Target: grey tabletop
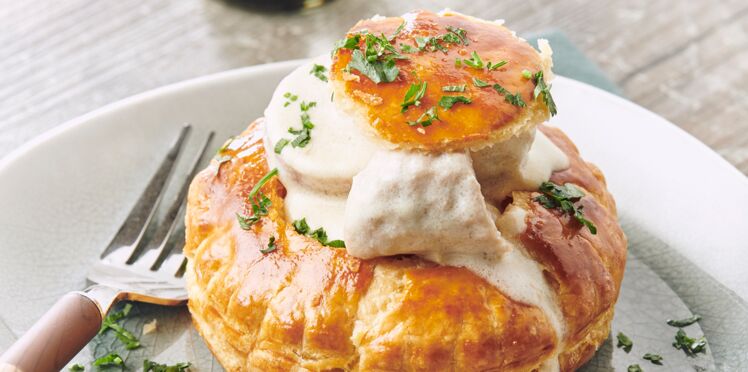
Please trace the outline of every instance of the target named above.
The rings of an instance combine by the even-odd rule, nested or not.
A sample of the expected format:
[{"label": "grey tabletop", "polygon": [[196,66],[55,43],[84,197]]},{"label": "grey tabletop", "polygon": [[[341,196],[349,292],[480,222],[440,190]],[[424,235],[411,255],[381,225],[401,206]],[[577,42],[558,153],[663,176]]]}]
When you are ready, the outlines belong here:
[{"label": "grey tabletop", "polygon": [[397,15],[415,8],[438,10],[445,7],[489,19],[505,19],[508,26],[522,33],[552,28],[560,29],[616,83],[631,100],[667,118],[710,146],[748,175],[748,2],[743,0],[655,1],[618,0],[588,1],[483,0],[463,1],[336,0],[319,7],[287,12],[253,8],[237,2],[212,0],[117,0],[16,1],[0,0],[0,157],[39,134],[73,118],[119,99],[173,82],[238,67],[311,56],[327,52],[334,41],[357,20],[374,14]]}]

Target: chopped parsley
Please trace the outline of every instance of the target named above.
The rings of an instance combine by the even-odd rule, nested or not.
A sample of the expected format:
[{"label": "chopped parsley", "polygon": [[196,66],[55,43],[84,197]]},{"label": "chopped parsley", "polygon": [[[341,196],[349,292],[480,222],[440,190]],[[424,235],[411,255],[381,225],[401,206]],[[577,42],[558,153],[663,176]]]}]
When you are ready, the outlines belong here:
[{"label": "chopped parsley", "polygon": [[531,72],[528,70],[524,69],[522,72],[522,76],[527,79],[531,79],[533,77]]},{"label": "chopped parsley", "polygon": [[464,92],[466,89],[466,84],[461,84],[463,85],[452,85],[444,86],[442,87],[442,91],[447,92]]},{"label": "chopped parsley", "polygon": [[272,201],[265,195],[259,191],[262,186],[270,180],[270,179],[278,174],[277,168],[274,168],[266,174],[253,188],[248,195],[248,200],[251,204],[252,214],[251,216],[247,216],[236,213],[236,216],[239,224],[242,229],[247,230],[252,226],[259,221],[261,217],[269,215],[268,207],[272,206]]},{"label": "chopped parsley", "polygon": [[634,365],[629,365],[627,369],[627,372],[643,372],[643,369],[637,364],[632,364]]},{"label": "chopped parsley", "polygon": [[406,25],[406,23],[404,20],[397,28],[394,32],[389,38],[390,42],[391,41],[394,39],[402,32]]},{"label": "chopped parsley", "polygon": [[305,219],[306,218],[304,218],[292,222],[294,228],[299,234],[311,237],[318,241],[321,244],[329,247],[338,248],[345,248],[345,243],[341,240],[334,240],[330,241],[325,230],[321,227],[313,231],[311,229]]},{"label": "chopped parsley", "polygon": [[697,339],[689,337],[683,329],[679,329],[675,336],[675,339],[673,343],[673,347],[677,349],[683,350],[686,355],[695,358],[696,354],[705,352],[707,343],[706,338],[703,336]]},{"label": "chopped parsley", "polygon": [[426,81],[418,83],[412,83],[409,88],[404,97],[403,103],[401,105],[401,112],[405,112],[411,106],[418,106],[422,103],[420,100],[424,97],[427,86]]},{"label": "chopped parsley", "polygon": [[129,315],[133,304],[127,303],[121,311],[115,312],[109,315],[103,320],[102,325],[98,333],[99,335],[104,333],[109,330],[113,331],[118,339],[124,344],[126,349],[129,350],[137,349],[141,346],[139,340],[134,335],[119,324],[119,321]]},{"label": "chopped parsley", "polygon": [[460,58],[456,58],[455,61],[455,67],[459,68],[460,66],[461,68],[462,62]]},{"label": "chopped parsley", "polygon": [[525,107],[526,105],[524,101],[523,101],[519,92],[518,92],[514,94],[511,94],[508,93],[504,95],[506,101],[510,103],[515,106],[521,107]]},{"label": "chopped parsley", "polygon": [[[574,203],[579,201],[585,194],[575,186],[569,183],[562,186],[549,181],[541,184],[539,191],[543,194],[534,199],[547,209],[559,209],[563,212],[573,217],[584,226],[588,228],[593,235],[598,232],[594,223],[584,217],[583,210],[583,206],[575,206]],[[619,332],[619,345],[621,341],[621,335],[626,336]]]},{"label": "chopped parsley", "polygon": [[472,102],[470,98],[463,96],[442,96],[439,102],[439,106],[443,107],[446,110],[450,109],[453,105],[459,102],[460,103],[468,104]]},{"label": "chopped parsley", "polygon": [[284,103],[284,107],[290,106],[289,105],[293,102],[295,102],[298,98],[298,96],[293,94],[289,92],[287,92],[282,96],[288,100]]},{"label": "chopped parsley", "polygon": [[433,124],[433,120],[440,120],[436,111],[436,107],[431,107],[425,112],[415,121],[407,121],[408,126],[415,126],[420,125],[423,127],[427,127]]},{"label": "chopped parsley", "polygon": [[278,154],[280,154],[282,151],[284,147],[288,145],[290,141],[289,140],[284,138],[285,139],[280,139],[276,144],[274,148],[274,152]]},{"label": "chopped parsley", "polygon": [[489,87],[490,85],[490,84],[475,77],[473,77],[473,84],[477,87],[483,88],[484,87]]},{"label": "chopped parsley", "polygon": [[463,58],[462,63],[470,67],[477,69],[481,69],[484,67],[484,63],[475,50],[471,54],[471,58],[469,59],[464,59]]},{"label": "chopped parsley", "polygon": [[325,82],[329,81],[326,75],[327,69],[324,65],[314,64],[310,73],[311,74],[315,76],[319,79],[324,82]]},{"label": "chopped parsley", "polygon": [[417,49],[408,44],[402,44],[401,42],[400,46],[402,54],[403,53],[414,53],[418,50]]},{"label": "chopped parsley", "polygon": [[460,28],[456,28],[451,26],[447,26],[446,28],[449,32],[451,34],[455,35],[460,41],[463,45],[467,46],[469,45],[469,41],[466,35],[466,31],[464,29]]},{"label": "chopped parsley", "polygon": [[682,319],[676,320],[667,320],[667,324],[671,326],[680,328],[688,326],[693,324],[701,320],[701,316],[696,314],[695,314],[690,317]]},{"label": "chopped parsley", "polygon": [[145,359],[143,365],[143,372],[179,372],[184,371],[190,367],[191,363],[187,362],[183,362],[172,365],[161,364]]},{"label": "chopped parsley", "polygon": [[620,331],[617,335],[617,346],[618,348],[622,348],[626,353],[630,352],[633,346],[633,343],[628,336],[621,332]]},{"label": "chopped parsley", "polygon": [[106,355],[95,360],[93,364],[95,366],[107,366],[105,367],[113,366],[117,366],[124,367],[124,360],[116,353],[110,353]]},{"label": "chopped parsley", "polygon": [[550,92],[551,86],[545,83],[542,69],[533,75],[533,79],[536,85],[533,94],[533,98],[536,99],[541,96],[545,105],[546,105],[550,112],[553,117],[557,114],[557,109],[554,101]]},{"label": "chopped parsley", "polygon": [[488,62],[487,66],[486,66],[489,71],[495,70],[507,64],[508,63],[506,60],[502,60],[502,61],[496,63]]},{"label": "chopped parsley", "polygon": [[652,363],[658,365],[662,365],[663,357],[657,354],[648,353],[644,354],[643,359],[648,360]]},{"label": "chopped parsley", "polygon": [[79,364],[74,364],[69,367],[69,369],[70,371],[75,372],[80,372],[85,370],[85,368],[83,365]]},{"label": "chopped parsley", "polygon": [[[361,32],[337,43],[336,48],[333,53],[341,48],[352,49],[351,59],[346,68],[356,70],[377,84],[383,82],[393,82],[399,73],[399,69],[395,65],[395,60],[400,59],[407,59],[391,44],[389,39],[382,34],[381,36],[376,36],[366,31]],[[360,45],[362,36],[364,40],[363,50]]]},{"label": "chopped parsley", "polygon": [[261,253],[266,254],[275,251],[277,247],[276,246],[276,240],[275,236],[271,236],[269,239],[268,244],[266,248],[260,250]]}]

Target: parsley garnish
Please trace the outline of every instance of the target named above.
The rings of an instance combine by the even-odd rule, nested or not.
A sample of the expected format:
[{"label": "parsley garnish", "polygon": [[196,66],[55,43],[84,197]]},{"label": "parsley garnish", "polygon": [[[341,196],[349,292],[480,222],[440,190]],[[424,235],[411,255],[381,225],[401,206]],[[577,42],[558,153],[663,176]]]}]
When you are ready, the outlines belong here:
[{"label": "parsley garnish", "polygon": [[258,222],[262,216],[267,216],[269,212],[268,207],[272,206],[272,201],[265,195],[259,191],[262,186],[270,180],[270,179],[278,174],[277,168],[274,168],[266,174],[253,188],[250,192],[247,199],[251,202],[252,216],[246,216],[236,213],[236,216],[239,224],[242,229],[247,230],[251,228],[251,226]]},{"label": "parsley garnish", "polygon": [[440,120],[436,111],[436,107],[431,107],[425,112],[415,121],[407,121],[408,126],[415,126],[420,124],[423,128],[432,125],[434,120]]},{"label": "parsley garnish", "polygon": [[446,29],[452,34],[453,34],[458,37],[461,43],[466,46],[469,45],[469,40],[467,39],[466,32],[464,29],[460,28],[455,28],[451,26],[447,26]]},{"label": "parsley garnish", "polygon": [[[336,50],[343,48],[353,49],[352,56],[347,68],[356,70],[377,84],[381,82],[392,82],[399,75],[399,70],[395,65],[395,59],[406,59],[407,57],[401,55],[384,35],[376,36],[365,31],[353,37],[350,37],[343,42],[339,42]],[[360,44],[361,34],[364,38],[364,50],[361,49]]]},{"label": "parsley garnish", "polygon": [[466,84],[461,84],[463,85],[442,86],[442,91],[447,92],[464,92],[466,88]]},{"label": "parsley garnish", "polygon": [[289,92],[287,92],[282,96],[288,100],[284,103],[284,107],[290,106],[291,102],[295,102],[298,98],[298,96],[293,94]]},{"label": "parsley garnish", "polygon": [[399,35],[405,27],[406,23],[404,20],[397,28],[393,34],[389,37],[390,42],[391,41]]},{"label": "parsley garnish", "polygon": [[513,105],[520,107],[525,107],[526,105],[524,101],[523,101],[519,92],[518,92],[513,95],[508,93],[503,96],[505,96],[505,100]]},{"label": "parsley garnish", "polygon": [[459,102],[462,103],[468,104],[472,102],[470,98],[463,96],[442,96],[439,102],[439,106],[443,107],[446,110],[450,109],[454,104]]},{"label": "parsley garnish", "polygon": [[674,327],[679,327],[679,328],[688,326],[693,324],[701,320],[701,316],[696,314],[695,314],[691,316],[692,317],[676,320],[667,320],[667,324]]},{"label": "parsley garnish", "polygon": [[266,254],[275,251],[277,247],[276,246],[275,242],[276,240],[275,236],[271,236],[268,243],[267,248],[261,249],[260,250],[261,253]]},{"label": "parsley garnish", "polygon": [[[302,112],[300,117],[302,125],[301,129],[289,128],[288,133],[296,135],[291,144],[294,147],[305,147],[311,141],[311,131],[314,127],[314,125],[311,121],[308,113],[309,109],[316,106],[316,102],[308,102],[302,101],[300,104],[300,108]],[[276,153],[280,153],[286,144],[282,144],[279,151],[277,144],[275,149]]]},{"label": "parsley garnish", "polygon": [[448,50],[448,45],[451,44],[459,45],[457,44],[469,45],[469,42],[466,36],[466,30],[449,26],[446,28],[448,32],[442,35],[422,37],[416,37],[415,40],[417,48],[421,51],[426,51],[433,52],[438,50],[446,53]]},{"label": "parsley garnish", "polygon": [[305,235],[309,232],[310,228],[307,223],[304,217],[303,219],[293,221],[293,225],[296,231],[301,234]]},{"label": "parsley garnish", "polygon": [[143,372],[179,372],[184,371],[192,365],[188,362],[183,362],[173,365],[159,364],[155,362],[145,359],[143,365]]},{"label": "parsley garnish", "polygon": [[617,342],[618,340],[617,346],[618,348],[622,348],[626,353],[630,352],[633,346],[633,342],[626,335],[621,332],[620,331],[617,335]]},{"label": "parsley garnish", "polygon": [[533,77],[531,72],[528,70],[524,69],[522,72],[522,76],[527,79],[531,79]]},{"label": "parsley garnish", "polygon": [[459,68],[460,66],[461,68],[462,62],[460,58],[456,58],[455,61],[455,67]]},{"label": "parsley garnish", "polygon": [[637,364],[632,364],[634,365],[629,365],[627,369],[628,372],[643,372],[642,368]]},{"label": "parsley garnish", "polygon": [[473,77],[473,83],[476,87],[480,87],[481,88],[490,86],[490,84],[477,78]]},{"label": "parsley garnish", "polygon": [[[572,216],[583,225],[587,227],[592,234],[596,234],[597,230],[595,224],[584,217],[582,205],[577,207],[573,204],[581,199],[585,194],[575,186],[568,183],[562,186],[549,181],[541,184],[539,191],[544,194],[535,198],[535,200],[548,209],[559,209],[565,213]],[[623,333],[619,333],[619,343],[620,337]]]},{"label": "parsley garnish", "polygon": [[335,248],[345,248],[345,244],[343,240],[335,240],[329,241],[326,231],[321,227],[315,230],[310,233],[311,229],[304,218],[293,221],[293,225],[295,230],[300,234],[308,236],[313,238],[323,245]]},{"label": "parsley garnish", "polygon": [[493,71],[491,70],[495,70],[507,64],[508,63],[506,60],[502,60],[502,61],[496,63],[488,62],[487,66],[486,66],[488,70]]},{"label": "parsley garnish", "polygon": [[484,66],[484,64],[482,60],[475,50],[471,54],[471,58],[469,59],[463,59],[462,62],[463,63],[468,66],[474,68],[478,69],[482,69]]},{"label": "parsley garnish", "polygon": [[416,52],[416,49],[410,45],[400,43],[401,52],[406,53],[412,53]]},{"label": "parsley garnish", "polygon": [[115,312],[107,316],[104,320],[98,334],[102,334],[111,329],[119,340],[124,344],[127,350],[132,350],[140,347],[140,342],[133,334],[122,327],[118,322],[122,319],[129,315],[133,304],[127,303],[121,311]]},{"label": "parsley garnish", "polygon": [[412,105],[419,106],[421,102],[420,101],[423,97],[426,91],[427,84],[425,81],[418,83],[412,83],[409,88],[404,97],[403,103],[401,105],[401,112],[407,111],[408,107]]},{"label": "parsley garnish", "polygon": [[278,154],[280,154],[285,146],[290,142],[288,139],[280,139],[276,144],[274,148],[274,152]]},{"label": "parsley garnish", "polygon": [[93,364],[95,366],[117,366],[124,367],[124,362],[122,358],[116,353],[110,353],[106,355],[95,360]]},{"label": "parsley garnish", "polygon": [[674,348],[679,349],[684,351],[687,356],[694,357],[698,353],[705,352],[707,343],[706,338],[703,336],[697,339],[689,337],[683,329],[679,329],[675,336],[675,340],[672,344]]},{"label": "parsley garnish", "polygon": [[83,365],[79,364],[74,364],[69,367],[69,369],[70,371],[75,372],[80,372],[85,370],[85,368]]},{"label": "parsley garnish", "polygon": [[328,80],[327,76],[325,75],[327,71],[326,67],[322,65],[316,64],[314,64],[312,69],[309,74],[312,74],[324,82],[327,82]]},{"label": "parsley garnish", "polygon": [[533,94],[533,98],[536,99],[540,96],[542,96],[543,101],[548,108],[552,116],[555,116],[557,113],[557,109],[554,101],[550,92],[551,86],[546,84],[543,77],[543,70],[536,72],[533,78],[536,85]]},{"label": "parsley garnish", "polygon": [[652,363],[658,365],[662,365],[663,357],[657,354],[648,353],[644,354],[643,359],[648,360]]},{"label": "parsley garnish", "polygon": [[344,39],[340,40],[336,42],[332,53],[333,55],[340,49],[354,49],[358,48],[360,42],[361,34],[356,34]]}]

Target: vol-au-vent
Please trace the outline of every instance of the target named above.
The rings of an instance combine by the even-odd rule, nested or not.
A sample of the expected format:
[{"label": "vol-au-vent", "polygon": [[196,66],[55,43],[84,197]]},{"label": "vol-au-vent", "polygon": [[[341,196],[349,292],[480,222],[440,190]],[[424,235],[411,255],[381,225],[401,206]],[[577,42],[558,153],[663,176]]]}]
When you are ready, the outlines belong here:
[{"label": "vol-au-vent", "polygon": [[607,337],[625,266],[626,239],[618,224],[615,205],[601,172],[581,158],[575,146],[560,130],[543,123],[559,111],[552,96],[551,46],[542,41],[537,50],[502,25],[453,12],[415,11],[399,17],[376,17],[358,22],[327,54],[306,62],[280,82],[262,117],[221,148],[210,166],[192,181],[186,218],[187,281],[193,320],[217,358],[229,370],[438,370],[569,371],[583,365]]}]

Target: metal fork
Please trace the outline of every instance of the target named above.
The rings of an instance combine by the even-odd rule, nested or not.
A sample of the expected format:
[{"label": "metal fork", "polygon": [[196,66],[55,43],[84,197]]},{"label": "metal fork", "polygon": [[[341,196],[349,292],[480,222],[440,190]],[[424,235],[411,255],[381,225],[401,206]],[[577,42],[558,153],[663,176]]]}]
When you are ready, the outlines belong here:
[{"label": "metal fork", "polygon": [[[87,277],[94,284],[82,291],[71,292],[62,297],[42,318],[0,357],[0,371],[59,371],[96,335],[109,309],[120,300],[130,300],[172,306],[185,304],[187,298],[183,277],[186,260],[181,251],[184,241],[183,234],[175,234],[184,205],[190,182],[198,170],[205,157],[207,148],[213,137],[213,131],[208,135],[198,154],[192,162],[189,174],[182,182],[176,198],[169,207],[163,220],[159,226],[155,226],[155,217],[159,204],[165,193],[167,185],[191,129],[189,125],[185,125],[172,145],[167,155],[130,212],[128,216],[99,259],[91,268]],[[147,233],[155,228],[155,232],[147,240]]]}]

